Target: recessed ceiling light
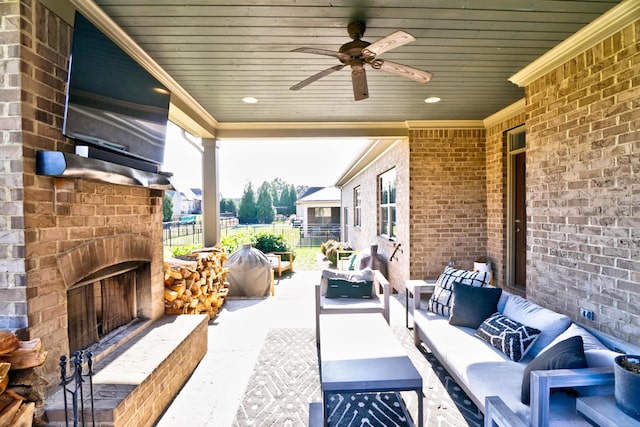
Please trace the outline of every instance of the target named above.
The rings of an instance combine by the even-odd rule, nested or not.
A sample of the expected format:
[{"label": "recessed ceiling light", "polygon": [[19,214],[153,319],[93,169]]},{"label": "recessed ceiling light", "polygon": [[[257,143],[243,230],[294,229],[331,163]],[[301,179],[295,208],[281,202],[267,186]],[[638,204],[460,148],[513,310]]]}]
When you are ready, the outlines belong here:
[{"label": "recessed ceiling light", "polygon": [[436,103],[441,101],[441,98],[436,96],[432,96],[425,99],[424,102],[427,103],[431,104],[432,103]]},{"label": "recessed ceiling light", "polygon": [[258,99],[254,97],[246,97],[242,99],[242,101],[249,104],[253,104],[258,103]]},{"label": "recessed ceiling light", "polygon": [[159,87],[154,87],[153,90],[154,91],[158,93],[167,95],[171,93],[167,90],[163,88]]}]

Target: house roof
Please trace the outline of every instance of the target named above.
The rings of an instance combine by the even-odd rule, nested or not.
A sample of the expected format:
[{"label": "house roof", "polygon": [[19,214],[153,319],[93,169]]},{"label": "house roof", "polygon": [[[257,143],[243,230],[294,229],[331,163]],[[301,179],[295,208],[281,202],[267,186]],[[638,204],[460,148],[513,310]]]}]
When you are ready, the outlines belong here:
[{"label": "house roof", "polygon": [[297,203],[305,203],[328,202],[339,202],[341,198],[341,193],[339,188],[333,187],[326,187],[298,199]]},{"label": "house roof", "polygon": [[309,187],[299,198],[301,199],[306,197],[324,188],[325,187]]},{"label": "house roof", "polygon": [[202,200],[202,198],[201,191],[199,195],[191,189],[187,187],[180,184],[173,183],[173,185],[176,191],[180,194],[183,199],[188,200]]},{"label": "house roof", "polygon": [[[277,0],[200,1],[192,0],[97,0],[93,2],[70,0],[79,10],[153,73],[172,90],[171,120],[197,136],[222,138],[314,135],[319,136],[402,136],[410,126],[420,126],[425,122],[461,121],[473,125],[524,97],[523,85],[611,33],[640,16],[638,0],[583,1],[567,0],[524,2],[504,0],[485,1],[441,0],[426,2],[422,0],[311,1]],[[365,40],[373,42],[397,30],[403,30],[415,36],[416,40],[380,54],[378,58],[433,72],[435,77],[426,85],[385,71],[366,69],[370,98],[354,102],[349,67],[332,73],[298,91],[289,90],[291,86],[314,74],[340,64],[336,57],[291,51],[304,46],[314,49],[335,50],[350,39],[345,27],[357,17],[366,22]],[[426,104],[424,100],[432,95],[443,99],[439,104]],[[258,104],[244,104],[241,99],[247,96],[257,97]],[[42,0],[51,7],[63,2]],[[584,27],[590,23],[598,24],[586,32]],[[561,54],[547,55],[554,47]]]}]

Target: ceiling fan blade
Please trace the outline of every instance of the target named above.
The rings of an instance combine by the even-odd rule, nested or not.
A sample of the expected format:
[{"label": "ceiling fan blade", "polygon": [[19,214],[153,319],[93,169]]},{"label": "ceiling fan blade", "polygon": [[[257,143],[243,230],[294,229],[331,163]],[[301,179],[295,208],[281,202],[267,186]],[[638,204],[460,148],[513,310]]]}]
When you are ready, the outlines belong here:
[{"label": "ceiling fan blade", "polygon": [[368,88],[365,70],[363,66],[352,66],[352,82],[354,97],[355,101],[363,100],[369,98]]},{"label": "ceiling fan blade", "polygon": [[433,75],[432,73],[405,65],[383,60],[376,60],[375,65],[372,64],[373,68],[378,69],[395,74],[422,83],[428,83],[432,79]]},{"label": "ceiling fan blade", "polygon": [[303,47],[297,48],[292,50],[291,52],[298,52],[315,54],[329,56],[339,58],[337,59],[348,61],[349,56],[339,52],[325,49],[314,48],[310,47]]},{"label": "ceiling fan blade", "polygon": [[308,85],[321,78],[334,72],[342,69],[345,65],[341,64],[324,70],[298,83],[289,89],[295,91],[300,89]]},{"label": "ceiling fan blade", "polygon": [[416,40],[414,36],[406,32],[399,30],[380,39],[370,44],[370,45],[363,49],[363,54],[366,55],[372,54],[376,56],[395,48]]}]

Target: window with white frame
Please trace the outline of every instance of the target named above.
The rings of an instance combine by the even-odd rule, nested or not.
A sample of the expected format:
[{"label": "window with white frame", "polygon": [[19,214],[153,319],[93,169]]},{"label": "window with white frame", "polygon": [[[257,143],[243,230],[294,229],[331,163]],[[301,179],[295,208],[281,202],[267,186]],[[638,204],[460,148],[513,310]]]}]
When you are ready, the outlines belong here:
[{"label": "window with white frame", "polygon": [[362,205],[361,192],[361,188],[362,187],[358,186],[354,188],[354,227],[361,227],[361,218]]},{"label": "window with white frame", "polygon": [[379,234],[390,239],[395,238],[396,234],[396,169],[394,168],[384,173],[379,176]]}]

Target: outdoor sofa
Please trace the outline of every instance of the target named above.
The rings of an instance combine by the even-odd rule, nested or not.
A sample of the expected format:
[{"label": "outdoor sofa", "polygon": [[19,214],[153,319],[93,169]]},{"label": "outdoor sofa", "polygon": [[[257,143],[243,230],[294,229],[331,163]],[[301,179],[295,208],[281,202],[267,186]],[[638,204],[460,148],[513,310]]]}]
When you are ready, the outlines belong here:
[{"label": "outdoor sofa", "polygon": [[[613,394],[613,358],[620,354],[610,348],[634,351],[635,347],[600,334],[600,339],[583,327],[572,322],[568,316],[551,311],[521,297],[490,286],[486,273],[458,270],[447,267],[435,284],[419,286],[414,292],[414,339],[417,347],[423,343],[437,358],[472,400],[485,415],[485,426],[502,425],[506,426],[589,425],[575,410],[575,394]],[[428,302],[421,301],[421,296],[430,296]],[[523,403],[527,394],[530,404]],[[566,366],[574,369],[552,369]],[[531,385],[526,387],[525,377]]]}]

